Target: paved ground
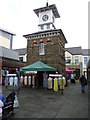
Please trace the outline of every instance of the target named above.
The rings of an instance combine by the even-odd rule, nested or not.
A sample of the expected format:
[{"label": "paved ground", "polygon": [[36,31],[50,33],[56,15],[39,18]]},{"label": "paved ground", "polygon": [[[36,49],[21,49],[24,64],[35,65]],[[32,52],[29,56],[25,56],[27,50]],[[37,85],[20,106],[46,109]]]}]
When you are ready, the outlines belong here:
[{"label": "paved ground", "polygon": [[[18,109],[17,107],[15,110],[15,113],[14,118],[88,118],[88,89],[86,86],[86,93],[84,94],[81,93],[81,87],[79,83],[78,82],[75,84],[71,84],[69,83],[68,87],[65,88],[64,95],[61,95],[61,91],[60,90],[57,94],[52,90],[47,90],[47,92],[45,95],[42,89],[31,88],[27,87],[21,88],[21,89],[18,95],[19,105],[20,105]],[[3,88],[3,93],[4,91],[5,96],[10,92],[10,88],[7,92],[5,88]]]}]

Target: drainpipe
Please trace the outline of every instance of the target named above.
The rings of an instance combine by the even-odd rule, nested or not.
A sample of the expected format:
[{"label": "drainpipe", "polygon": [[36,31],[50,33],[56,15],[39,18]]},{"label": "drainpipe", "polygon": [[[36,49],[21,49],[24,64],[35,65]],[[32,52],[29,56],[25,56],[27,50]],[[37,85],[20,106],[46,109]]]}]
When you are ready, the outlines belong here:
[{"label": "drainpipe", "polygon": [[10,40],[10,49],[12,49],[12,45],[13,39],[13,35],[11,35]]}]

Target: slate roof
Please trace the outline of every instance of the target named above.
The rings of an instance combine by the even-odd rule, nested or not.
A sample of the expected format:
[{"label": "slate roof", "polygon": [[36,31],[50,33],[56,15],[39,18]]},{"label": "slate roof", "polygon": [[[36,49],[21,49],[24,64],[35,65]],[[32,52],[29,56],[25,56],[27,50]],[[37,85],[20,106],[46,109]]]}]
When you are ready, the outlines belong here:
[{"label": "slate roof", "polygon": [[68,48],[65,48],[66,50],[67,51],[74,55],[82,55],[82,51],[81,47],[72,47]]},{"label": "slate roof", "polygon": [[90,49],[82,49],[82,54],[85,56],[90,56]]},{"label": "slate roof", "polygon": [[27,48],[23,48],[19,49],[14,49],[12,50],[18,52],[19,55],[25,55],[27,52]]},{"label": "slate roof", "polygon": [[59,13],[55,4],[51,5],[48,6],[44,7],[43,7],[36,9],[34,9],[34,11],[39,18],[39,13],[42,12],[49,10],[52,10],[53,13],[56,18],[59,18],[60,17]]}]

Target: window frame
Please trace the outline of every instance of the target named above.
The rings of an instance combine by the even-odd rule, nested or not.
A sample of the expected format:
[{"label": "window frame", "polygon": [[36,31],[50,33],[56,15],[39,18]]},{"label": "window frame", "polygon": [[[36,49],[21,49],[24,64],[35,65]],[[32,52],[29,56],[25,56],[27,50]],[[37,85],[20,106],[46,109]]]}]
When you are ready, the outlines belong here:
[{"label": "window frame", "polygon": [[23,57],[19,57],[19,60],[22,61],[25,59]]},{"label": "window frame", "polygon": [[41,25],[41,30],[44,30],[44,25]]},{"label": "window frame", "polygon": [[40,42],[39,49],[39,55],[44,55],[45,54],[45,50],[44,43],[42,42]]},{"label": "window frame", "polygon": [[[71,64],[71,58],[72,57],[67,57],[66,56],[65,61],[66,64]],[[66,62],[67,61],[69,60],[70,62]]]},{"label": "window frame", "polygon": [[86,57],[84,57],[84,65],[87,65],[88,61],[88,58]]},{"label": "window frame", "polygon": [[75,65],[78,65],[79,63],[79,56],[75,56]]},{"label": "window frame", "polygon": [[47,24],[47,29],[50,29],[50,24]]}]

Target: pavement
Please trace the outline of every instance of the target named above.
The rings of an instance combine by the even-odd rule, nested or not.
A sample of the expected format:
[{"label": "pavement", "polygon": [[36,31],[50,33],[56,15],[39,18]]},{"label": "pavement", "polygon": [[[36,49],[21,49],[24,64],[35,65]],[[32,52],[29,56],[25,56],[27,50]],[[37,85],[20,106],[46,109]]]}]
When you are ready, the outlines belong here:
[{"label": "pavement", "polygon": [[[59,89],[58,93],[56,93],[52,90],[47,90],[45,95],[43,89],[39,88],[35,88],[25,87],[20,88],[20,90],[17,96],[18,98],[19,103],[19,107],[14,109],[15,114],[14,114],[13,118],[54,118],[52,119],[59,118],[88,118],[88,86],[86,86],[86,90],[85,94],[81,93],[81,87],[79,82],[77,79],[76,83],[70,84],[72,83],[68,83],[68,85],[69,86],[65,87],[64,93],[65,94],[61,95],[61,91]],[[3,85],[3,92],[6,97],[9,93],[10,93],[12,89],[8,88],[8,91]]]}]

